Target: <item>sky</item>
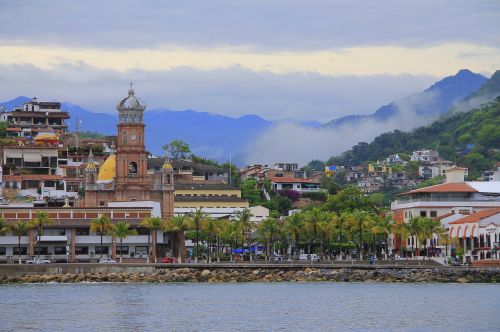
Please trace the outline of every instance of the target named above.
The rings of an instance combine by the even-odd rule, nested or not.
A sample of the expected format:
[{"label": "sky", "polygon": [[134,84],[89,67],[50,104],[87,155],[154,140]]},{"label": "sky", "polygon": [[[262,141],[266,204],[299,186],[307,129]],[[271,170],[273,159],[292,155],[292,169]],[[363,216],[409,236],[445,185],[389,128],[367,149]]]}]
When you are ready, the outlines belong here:
[{"label": "sky", "polygon": [[116,102],[125,96],[129,82],[134,82],[136,93],[153,109],[183,110],[188,109],[237,117],[247,114],[255,114],[272,121],[310,121],[325,122],[344,115],[373,113],[380,106],[421,91],[433,83],[464,68],[489,76],[500,67],[500,0],[363,1],[349,0],[328,1],[277,0],[145,1],[130,0],[110,1],[0,1],[0,102],[22,95],[47,100],[67,101],[97,112],[115,112]]}]

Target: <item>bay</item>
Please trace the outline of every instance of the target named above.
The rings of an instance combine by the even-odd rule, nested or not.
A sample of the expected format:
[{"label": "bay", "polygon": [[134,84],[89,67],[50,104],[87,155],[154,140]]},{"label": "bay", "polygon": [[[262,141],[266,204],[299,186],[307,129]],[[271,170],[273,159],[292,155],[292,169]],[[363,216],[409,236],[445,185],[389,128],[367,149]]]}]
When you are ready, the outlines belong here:
[{"label": "bay", "polygon": [[201,284],[195,283],[156,284],[136,283],[105,283],[83,284],[32,284],[0,286],[0,330],[5,331],[498,331],[500,327],[500,286],[493,284],[403,284],[379,283],[240,283]]}]

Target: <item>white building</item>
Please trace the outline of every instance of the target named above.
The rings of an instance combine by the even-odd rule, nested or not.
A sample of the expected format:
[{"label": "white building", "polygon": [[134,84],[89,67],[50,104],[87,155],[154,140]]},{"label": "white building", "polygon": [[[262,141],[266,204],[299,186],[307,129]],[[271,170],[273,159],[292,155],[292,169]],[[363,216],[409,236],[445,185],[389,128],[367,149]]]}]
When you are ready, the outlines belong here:
[{"label": "white building", "polygon": [[278,176],[274,177],[270,177],[271,182],[274,190],[278,191],[287,190],[291,190],[301,192],[316,192],[321,191],[320,182],[318,181],[305,178],[280,177],[279,177]]},{"label": "white building", "polygon": [[439,153],[435,150],[416,150],[418,151],[414,151],[410,157],[410,160],[413,161],[428,162],[437,161],[439,157]]}]

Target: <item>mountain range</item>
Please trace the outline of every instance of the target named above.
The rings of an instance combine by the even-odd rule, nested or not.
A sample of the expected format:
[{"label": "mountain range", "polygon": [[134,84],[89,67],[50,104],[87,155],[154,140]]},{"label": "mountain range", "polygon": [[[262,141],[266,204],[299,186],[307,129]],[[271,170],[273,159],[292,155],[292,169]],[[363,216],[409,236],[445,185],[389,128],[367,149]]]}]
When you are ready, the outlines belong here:
[{"label": "mountain range", "polygon": [[[254,139],[264,132],[277,124],[255,115],[247,115],[237,118],[190,110],[180,111],[173,111],[165,109],[153,109],[145,111],[145,122],[147,126],[146,137],[147,147],[150,152],[159,155],[163,153],[162,146],[176,139],[180,139],[188,143],[194,154],[224,162],[228,160],[232,153],[234,163],[239,164],[243,163],[245,153]],[[333,120],[323,125],[313,121],[299,124],[304,127],[311,127],[325,130],[330,128],[334,129],[344,125],[355,125],[361,121],[369,119],[381,122],[386,122],[402,115],[402,120],[408,122],[409,116],[413,115],[417,116],[428,124],[452,108],[459,109],[461,105],[469,109],[471,104],[481,102],[500,91],[500,83],[495,81],[500,77],[500,72],[494,74],[489,85],[484,84],[489,80],[483,76],[465,69],[452,76],[447,77],[437,82],[424,91],[383,106],[370,115],[351,115]],[[69,127],[71,131],[75,130],[77,119],[80,120],[80,131],[88,131],[111,135],[116,133],[117,113],[96,113],[69,102],[62,102],[62,110],[70,112],[71,116]],[[20,105],[31,99],[23,96],[0,104],[8,110]]]},{"label": "mountain range", "polygon": [[348,124],[353,125],[361,121],[369,119],[379,121],[386,121],[395,116],[401,115],[409,109],[415,115],[434,119],[446,112],[459,103],[480,89],[489,79],[479,74],[474,73],[466,69],[462,69],[457,74],[445,78],[437,82],[424,91],[393,102],[387,105],[382,106],[372,114],[366,115],[350,115],[331,120],[323,126],[334,128],[339,126]]}]

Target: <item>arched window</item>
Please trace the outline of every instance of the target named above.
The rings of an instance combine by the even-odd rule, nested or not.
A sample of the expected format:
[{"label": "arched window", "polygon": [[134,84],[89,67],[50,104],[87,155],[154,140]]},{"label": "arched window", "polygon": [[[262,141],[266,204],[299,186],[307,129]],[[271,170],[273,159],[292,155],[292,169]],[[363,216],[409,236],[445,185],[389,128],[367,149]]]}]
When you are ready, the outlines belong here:
[{"label": "arched window", "polygon": [[133,176],[132,177],[136,176],[138,171],[138,167],[136,162],[130,162],[128,166],[128,170],[129,176]]}]

